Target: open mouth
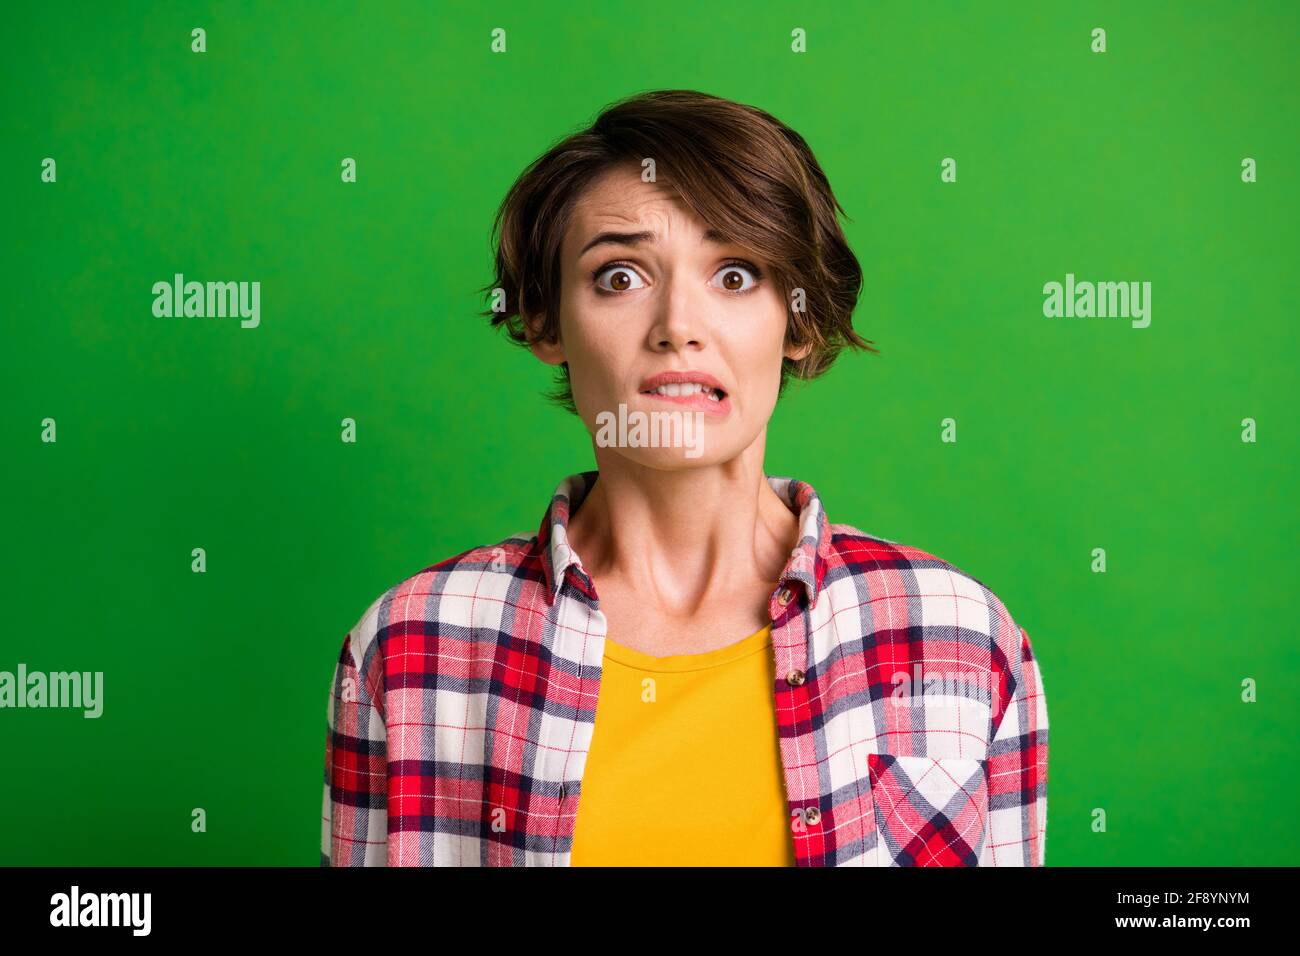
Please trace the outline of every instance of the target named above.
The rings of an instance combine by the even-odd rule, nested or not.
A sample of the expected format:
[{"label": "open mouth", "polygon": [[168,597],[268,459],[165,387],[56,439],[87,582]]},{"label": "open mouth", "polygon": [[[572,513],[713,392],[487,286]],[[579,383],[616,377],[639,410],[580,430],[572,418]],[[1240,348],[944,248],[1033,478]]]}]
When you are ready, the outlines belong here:
[{"label": "open mouth", "polygon": [[710,387],[698,382],[685,382],[681,383],[667,383],[645,391],[641,393],[675,398],[702,395],[711,401],[719,403],[726,397],[725,391],[720,388]]}]

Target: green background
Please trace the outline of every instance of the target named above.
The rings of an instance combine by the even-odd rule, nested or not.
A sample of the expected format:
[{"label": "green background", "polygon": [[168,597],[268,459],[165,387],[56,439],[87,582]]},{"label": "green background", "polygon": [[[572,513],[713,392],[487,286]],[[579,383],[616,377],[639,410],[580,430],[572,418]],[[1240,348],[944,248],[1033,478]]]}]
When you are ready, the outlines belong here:
[{"label": "green background", "polygon": [[[3,402],[1,430],[5,610],[0,669],[104,671],[105,715],[86,721],[78,710],[1,710],[0,862],[11,864],[317,864],[325,706],[343,635],[381,591],[437,560],[536,526],[558,480],[594,463],[581,424],[543,401],[550,371],[480,320],[492,213],[526,162],[620,95],[653,88],[690,87],[764,107],[807,137],[851,219],[845,228],[866,274],[855,325],[883,354],[846,354],[826,377],[787,394],[770,425],[767,471],[811,481],[833,520],[936,553],[986,583],[1029,632],[1041,664],[1050,717],[1048,864],[1292,864],[1300,837],[1285,822],[1297,789],[1295,265],[1298,260],[1296,4],[758,3],[719,9],[697,3],[313,3],[10,3],[3,40]],[[154,318],[151,285],[180,271],[190,279],[262,282],[261,328],[240,329],[238,319]],[[1077,278],[1152,282],[1152,321],[1044,318],[1042,285]],[[939,162],[957,158],[958,182],[940,183]],[[358,182],[340,182],[341,158],[358,160]],[[489,52],[492,28],[507,29],[507,53]],[[357,444],[340,442],[342,418],[357,419]],[[207,549],[208,573],[190,572],[193,547]],[[58,160],[58,183],[39,181],[45,156]],[[44,417],[57,419],[57,444],[39,441]],[[1240,441],[1242,418],[1258,421],[1258,443]],[[1242,679],[1258,680],[1258,703],[1240,701]],[[945,417],[958,420],[958,443],[939,441]],[[1240,181],[1245,156],[1258,160],[1258,183]],[[207,29],[207,53],[190,52],[194,26]],[[807,30],[807,53],[790,52],[792,28]],[[1096,26],[1108,30],[1108,53],[1089,50]],[[190,832],[193,807],[207,810],[207,833]],[[1107,549],[1107,573],[1090,572],[1094,547]],[[1092,832],[1093,808],[1107,811],[1107,833]]]}]

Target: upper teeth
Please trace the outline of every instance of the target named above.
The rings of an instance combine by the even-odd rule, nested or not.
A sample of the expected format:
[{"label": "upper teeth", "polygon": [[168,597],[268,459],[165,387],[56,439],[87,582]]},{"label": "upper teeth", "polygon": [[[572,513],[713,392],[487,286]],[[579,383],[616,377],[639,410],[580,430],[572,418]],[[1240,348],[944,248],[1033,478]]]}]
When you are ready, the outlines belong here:
[{"label": "upper teeth", "polygon": [[720,395],[716,390],[695,382],[675,383],[663,385],[653,389],[648,393],[670,396],[687,396],[703,392],[708,394],[709,398],[714,401],[720,401]]}]

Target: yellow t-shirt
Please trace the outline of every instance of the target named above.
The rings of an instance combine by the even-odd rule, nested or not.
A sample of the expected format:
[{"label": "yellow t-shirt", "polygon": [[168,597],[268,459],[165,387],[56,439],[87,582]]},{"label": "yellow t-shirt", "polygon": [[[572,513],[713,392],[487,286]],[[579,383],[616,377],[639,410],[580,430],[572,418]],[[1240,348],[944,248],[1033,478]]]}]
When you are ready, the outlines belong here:
[{"label": "yellow t-shirt", "polygon": [[583,774],[571,856],[572,866],[794,866],[793,842],[774,712],[774,665],[770,625],[740,641],[706,653],[654,657],[606,640],[593,738]]}]

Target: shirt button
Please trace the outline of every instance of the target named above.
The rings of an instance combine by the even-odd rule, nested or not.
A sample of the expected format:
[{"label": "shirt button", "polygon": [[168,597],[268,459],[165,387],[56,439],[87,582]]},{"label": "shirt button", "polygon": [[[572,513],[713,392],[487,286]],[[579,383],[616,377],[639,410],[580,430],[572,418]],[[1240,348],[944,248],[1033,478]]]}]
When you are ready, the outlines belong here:
[{"label": "shirt button", "polygon": [[821,816],[819,808],[815,806],[806,807],[805,814],[805,820],[808,825],[816,825],[820,820],[820,816]]},{"label": "shirt button", "polygon": [[793,595],[789,588],[783,587],[778,593],[777,598],[778,604],[783,607],[788,605],[792,599]]},{"label": "shirt button", "polygon": [[793,686],[801,686],[805,681],[805,673],[801,670],[796,669],[791,671],[786,677],[787,683]]}]

